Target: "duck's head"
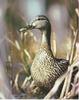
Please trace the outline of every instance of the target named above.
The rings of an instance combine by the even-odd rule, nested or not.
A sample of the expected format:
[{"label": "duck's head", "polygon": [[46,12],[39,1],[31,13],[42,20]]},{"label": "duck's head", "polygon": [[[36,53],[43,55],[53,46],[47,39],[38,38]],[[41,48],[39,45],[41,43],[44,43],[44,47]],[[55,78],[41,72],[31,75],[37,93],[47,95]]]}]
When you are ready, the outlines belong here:
[{"label": "duck's head", "polygon": [[49,20],[46,16],[42,15],[38,15],[40,16],[36,16],[30,24],[29,27],[30,25],[29,29],[38,29],[42,31],[45,30],[51,30],[51,26]]}]

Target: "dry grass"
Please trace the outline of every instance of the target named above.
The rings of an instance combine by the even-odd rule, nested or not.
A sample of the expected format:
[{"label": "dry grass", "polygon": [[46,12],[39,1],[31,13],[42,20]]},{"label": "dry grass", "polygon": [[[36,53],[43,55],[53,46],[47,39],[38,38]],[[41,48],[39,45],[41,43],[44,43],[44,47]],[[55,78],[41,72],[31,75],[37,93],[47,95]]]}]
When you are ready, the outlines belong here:
[{"label": "dry grass", "polygon": [[[73,77],[72,78],[74,70],[75,66],[79,69],[79,50],[78,52],[79,47],[79,43],[77,42],[77,38],[79,33],[77,29],[73,29],[75,28],[72,26],[71,27],[73,34],[74,37],[72,45],[70,55],[68,52],[67,57],[67,59],[69,59],[70,64],[66,73],[60,77],[58,79],[55,83],[52,89],[47,93],[48,94],[43,96],[44,93],[40,93],[40,90],[39,92],[36,86],[36,90],[34,90],[34,91],[30,89],[29,87],[31,87],[32,83],[31,84],[32,80],[30,72],[30,68],[33,61],[35,55],[39,47],[39,44],[36,38],[31,31],[27,31],[19,30],[21,31],[20,33],[15,31],[12,30],[14,29],[10,29],[11,32],[6,34],[8,35],[3,39],[1,41],[5,40],[7,41],[9,45],[10,51],[8,55],[6,64],[7,70],[7,74],[11,83],[13,95],[16,95],[15,98],[42,98],[46,99],[55,98],[54,96],[57,92],[59,89],[59,87],[63,81],[64,79],[64,83],[59,97],[57,98],[62,99],[68,98],[66,99],[72,98],[77,95],[79,94],[79,72],[78,70],[74,76],[73,82],[71,81]],[[56,33],[53,33],[54,35],[52,43],[53,45],[53,51],[55,57],[57,52],[56,43]],[[77,7],[75,10],[79,18],[79,11]],[[4,98],[4,95],[0,93],[0,97]],[[19,34],[18,36],[20,37],[16,38],[15,34]],[[37,92],[37,90],[39,95],[35,95]],[[33,91],[33,93],[32,95],[32,91]]]},{"label": "dry grass", "polygon": [[[76,53],[78,56],[79,54],[77,54],[77,50],[75,50],[79,47],[76,47],[78,34],[79,34],[77,29],[75,32],[74,28],[71,29],[73,29],[72,33],[73,32],[74,37],[72,45],[71,50],[69,57],[70,66],[68,67],[68,71],[56,81],[54,86],[45,97],[45,99],[55,98],[54,97],[54,96],[58,89],[63,80],[65,79],[64,84],[62,88],[62,90],[60,94],[60,97],[58,98],[63,99],[68,99],[73,97],[79,94],[79,77],[78,74],[79,76],[79,71],[77,72],[74,78],[74,82],[72,84],[71,81],[73,77],[72,78],[73,74],[75,65],[79,70],[79,60],[75,59],[75,62],[74,60]],[[70,88],[71,84],[75,85],[71,87],[73,88],[71,90]],[[75,57],[78,58],[78,57],[79,56]],[[78,87],[78,89],[75,88]]]}]

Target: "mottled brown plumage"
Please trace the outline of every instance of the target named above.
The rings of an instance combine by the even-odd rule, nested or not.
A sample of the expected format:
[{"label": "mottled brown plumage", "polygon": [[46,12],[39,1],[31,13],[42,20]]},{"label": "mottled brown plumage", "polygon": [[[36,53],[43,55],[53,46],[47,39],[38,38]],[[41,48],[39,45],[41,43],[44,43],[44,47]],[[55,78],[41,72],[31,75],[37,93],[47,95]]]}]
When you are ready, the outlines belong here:
[{"label": "mottled brown plumage", "polygon": [[32,22],[30,25],[30,28],[28,29],[39,29],[42,33],[42,40],[40,48],[37,53],[34,59],[33,63],[31,67],[31,74],[34,81],[37,86],[42,87],[49,89],[51,89],[53,86],[58,77],[59,77],[64,73],[65,73],[67,69],[69,64],[67,60],[63,59],[58,59],[53,56],[53,54],[51,50],[50,40],[51,32],[51,26],[49,21],[48,18],[42,15],[41,16],[37,16]]}]

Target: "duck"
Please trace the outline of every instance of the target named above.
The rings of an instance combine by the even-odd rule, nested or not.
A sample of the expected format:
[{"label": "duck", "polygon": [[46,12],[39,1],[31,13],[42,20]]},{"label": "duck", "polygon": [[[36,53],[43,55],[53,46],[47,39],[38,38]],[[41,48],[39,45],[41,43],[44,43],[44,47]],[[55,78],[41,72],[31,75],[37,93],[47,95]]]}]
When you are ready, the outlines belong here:
[{"label": "duck", "polygon": [[36,85],[37,86],[41,88],[46,88],[44,89],[50,90],[53,86],[56,80],[67,71],[69,63],[69,61],[65,59],[61,59],[54,57],[53,53],[51,49],[51,44],[50,40],[51,36],[51,25],[49,20],[46,16],[42,15],[39,15],[35,17],[29,25],[28,23],[28,29],[31,30],[36,29],[40,30],[42,35],[42,39],[41,42],[40,47],[36,54],[31,67],[30,69],[32,78],[33,78],[33,80]]}]

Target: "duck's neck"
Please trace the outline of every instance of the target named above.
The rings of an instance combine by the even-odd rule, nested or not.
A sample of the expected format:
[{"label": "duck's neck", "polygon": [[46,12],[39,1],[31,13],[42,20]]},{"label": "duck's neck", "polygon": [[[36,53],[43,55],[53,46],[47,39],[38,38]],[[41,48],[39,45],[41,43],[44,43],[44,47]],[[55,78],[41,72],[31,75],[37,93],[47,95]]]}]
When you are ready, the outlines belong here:
[{"label": "duck's neck", "polygon": [[50,31],[47,27],[47,29],[42,31],[42,41],[41,46],[43,46],[51,50],[51,48],[50,38],[51,34],[51,28]]}]

